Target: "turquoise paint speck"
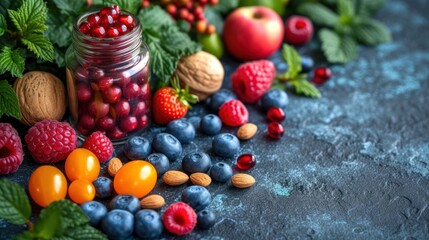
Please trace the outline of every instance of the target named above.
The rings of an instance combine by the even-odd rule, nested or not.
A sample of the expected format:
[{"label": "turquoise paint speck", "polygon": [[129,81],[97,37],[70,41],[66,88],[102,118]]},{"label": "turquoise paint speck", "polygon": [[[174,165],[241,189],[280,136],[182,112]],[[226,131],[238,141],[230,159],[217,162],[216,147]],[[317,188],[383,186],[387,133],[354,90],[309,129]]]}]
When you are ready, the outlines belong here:
[{"label": "turquoise paint speck", "polygon": [[274,192],[279,196],[284,196],[286,197],[290,195],[293,189],[292,187],[285,187],[278,183],[275,183],[273,187]]}]

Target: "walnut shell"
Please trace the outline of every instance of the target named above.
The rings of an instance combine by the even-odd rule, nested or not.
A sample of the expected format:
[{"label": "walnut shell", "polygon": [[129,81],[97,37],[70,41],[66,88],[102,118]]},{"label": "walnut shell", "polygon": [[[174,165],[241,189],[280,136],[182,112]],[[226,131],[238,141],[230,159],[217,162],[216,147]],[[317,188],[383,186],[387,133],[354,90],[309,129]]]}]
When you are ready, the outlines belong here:
[{"label": "walnut shell", "polygon": [[27,72],[23,77],[16,80],[13,87],[18,97],[22,117],[21,122],[27,125],[31,126],[40,121],[47,119],[61,120],[65,112],[66,108],[65,88],[60,79],[50,73],[39,71],[33,71],[31,72]]},{"label": "walnut shell", "polygon": [[190,89],[190,93],[194,94],[198,96],[200,101],[206,99],[212,94],[217,91],[221,88],[224,76],[224,69],[220,61],[213,55],[203,51],[198,52],[198,53],[184,57],[180,60],[176,69],[176,74],[180,81],[181,87],[188,85]]}]

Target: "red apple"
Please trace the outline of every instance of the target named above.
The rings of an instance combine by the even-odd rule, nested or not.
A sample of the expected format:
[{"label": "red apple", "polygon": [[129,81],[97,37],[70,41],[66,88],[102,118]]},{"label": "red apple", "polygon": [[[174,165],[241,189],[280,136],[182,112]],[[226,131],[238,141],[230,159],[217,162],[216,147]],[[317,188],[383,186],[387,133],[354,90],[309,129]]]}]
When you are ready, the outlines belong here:
[{"label": "red apple", "polygon": [[263,59],[268,57],[278,50],[283,40],[284,32],[284,26],[281,18],[275,11],[269,8],[261,6],[257,6],[253,7],[246,7],[238,8],[229,15],[225,21],[223,32],[223,37],[225,45],[229,52],[235,57],[240,60],[247,61]]}]

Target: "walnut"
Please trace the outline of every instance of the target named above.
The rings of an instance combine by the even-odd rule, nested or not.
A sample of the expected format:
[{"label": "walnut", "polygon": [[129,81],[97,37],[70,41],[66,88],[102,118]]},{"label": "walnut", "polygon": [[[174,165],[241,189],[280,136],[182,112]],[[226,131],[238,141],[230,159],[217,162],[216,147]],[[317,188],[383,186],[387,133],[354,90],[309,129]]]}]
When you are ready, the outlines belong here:
[{"label": "walnut", "polygon": [[182,86],[188,85],[190,89],[190,93],[192,93],[198,96],[200,101],[205,99],[215,92],[221,88],[224,76],[224,70],[222,65],[220,61],[213,55],[203,51],[198,52],[198,53],[188,56],[182,58],[179,62],[176,70],[176,74],[178,77]]},{"label": "walnut", "polygon": [[55,76],[49,73],[40,71],[34,71],[30,72],[27,72],[23,77],[16,80],[13,87],[18,97],[22,117],[21,122],[27,125],[31,126],[42,120],[47,119],[61,120],[65,112],[66,108],[65,88],[62,82]]}]

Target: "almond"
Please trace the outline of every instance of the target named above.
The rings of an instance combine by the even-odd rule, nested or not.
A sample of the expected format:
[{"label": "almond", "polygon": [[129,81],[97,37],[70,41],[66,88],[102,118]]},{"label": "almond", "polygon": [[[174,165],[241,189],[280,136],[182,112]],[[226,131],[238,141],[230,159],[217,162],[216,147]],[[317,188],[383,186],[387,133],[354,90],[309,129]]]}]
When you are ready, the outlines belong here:
[{"label": "almond", "polygon": [[108,168],[107,169],[110,176],[114,177],[119,170],[123,165],[120,159],[115,157],[110,160],[108,164]]},{"label": "almond", "polygon": [[238,188],[247,188],[252,186],[256,182],[254,178],[251,175],[242,173],[238,173],[238,174],[233,175],[231,179],[232,185]]},{"label": "almond", "polygon": [[255,136],[255,135],[257,132],[258,128],[255,124],[251,123],[247,123],[243,125],[237,130],[237,137],[242,140],[248,140]]},{"label": "almond", "polygon": [[189,179],[188,175],[180,171],[172,170],[171,171],[167,171],[163,176],[163,181],[168,185],[173,186],[177,186],[186,183]]},{"label": "almond", "polygon": [[165,200],[164,199],[161,195],[155,194],[151,195],[150,195],[144,198],[140,201],[140,204],[143,209],[158,209],[162,208],[165,204]]},{"label": "almond", "polygon": [[204,173],[196,172],[198,173],[195,173],[191,174],[190,178],[191,182],[195,185],[198,185],[206,187],[210,185],[211,181],[212,181],[210,176]]}]

